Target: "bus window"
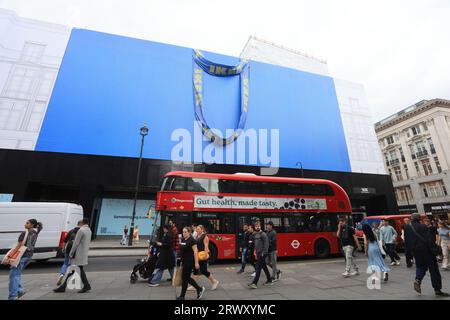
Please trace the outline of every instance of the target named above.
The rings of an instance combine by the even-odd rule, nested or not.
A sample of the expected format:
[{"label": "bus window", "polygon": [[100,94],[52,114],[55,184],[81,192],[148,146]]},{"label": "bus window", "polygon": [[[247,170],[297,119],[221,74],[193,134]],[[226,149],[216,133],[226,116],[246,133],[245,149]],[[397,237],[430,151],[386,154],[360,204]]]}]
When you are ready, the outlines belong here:
[{"label": "bus window", "polygon": [[170,190],[179,191],[183,191],[187,188],[185,186],[186,184],[186,179],[181,177],[175,177],[170,187]]},{"label": "bus window", "polygon": [[218,214],[214,213],[194,213],[193,220],[198,225],[203,225],[208,233],[213,234],[217,234],[234,233],[232,215],[221,213]]},{"label": "bus window", "polygon": [[235,192],[234,187],[234,181],[232,180],[223,180],[211,179],[210,184],[210,192],[223,193],[233,193]]},{"label": "bus window", "polygon": [[281,194],[290,195],[301,195],[303,192],[300,184],[290,183],[285,183],[281,184]]},{"label": "bus window", "polygon": [[192,178],[187,178],[187,191],[194,192],[208,192],[209,188],[209,181],[208,179]]},{"label": "bus window", "polygon": [[285,233],[294,233],[298,232],[300,224],[299,226],[300,220],[299,222],[299,217],[291,216],[293,217],[289,217],[283,218],[283,228]]},{"label": "bus window", "polygon": [[279,183],[267,182],[261,182],[261,193],[264,194],[273,194],[273,195],[277,194],[281,194],[281,186]]},{"label": "bus window", "polygon": [[236,184],[236,193],[251,194],[257,194],[261,193],[261,183],[257,181],[237,181]]},{"label": "bus window", "polygon": [[273,229],[278,232],[283,232],[284,230],[284,229],[282,225],[282,218],[280,217],[264,217],[263,222],[265,227],[270,220],[273,224]]},{"label": "bus window", "polygon": [[167,212],[162,214],[162,218],[161,219],[162,225],[168,225],[170,220],[171,221],[175,222],[178,232],[179,233],[181,233],[183,228],[191,225],[190,220],[190,214],[186,213],[173,213]]},{"label": "bus window", "polygon": [[303,184],[303,195],[316,195],[329,196],[333,196],[334,194],[333,190],[332,189],[329,185],[321,184]]},{"label": "bus window", "polygon": [[165,190],[170,190],[170,187],[172,182],[174,178],[172,177],[168,177],[164,178],[164,179],[162,183],[161,190],[167,191]]}]

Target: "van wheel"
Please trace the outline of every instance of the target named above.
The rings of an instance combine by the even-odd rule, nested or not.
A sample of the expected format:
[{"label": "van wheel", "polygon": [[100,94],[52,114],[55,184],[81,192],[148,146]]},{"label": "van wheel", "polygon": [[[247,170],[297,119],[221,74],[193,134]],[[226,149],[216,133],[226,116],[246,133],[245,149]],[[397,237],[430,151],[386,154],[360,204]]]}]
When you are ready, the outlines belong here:
[{"label": "van wheel", "polygon": [[217,260],[217,249],[214,245],[210,243],[209,246],[209,256],[208,263],[210,264],[214,264]]},{"label": "van wheel", "polygon": [[327,240],[323,239],[320,239],[315,242],[315,247],[314,245],[315,251],[315,256],[318,258],[327,258],[330,254],[330,246]]}]

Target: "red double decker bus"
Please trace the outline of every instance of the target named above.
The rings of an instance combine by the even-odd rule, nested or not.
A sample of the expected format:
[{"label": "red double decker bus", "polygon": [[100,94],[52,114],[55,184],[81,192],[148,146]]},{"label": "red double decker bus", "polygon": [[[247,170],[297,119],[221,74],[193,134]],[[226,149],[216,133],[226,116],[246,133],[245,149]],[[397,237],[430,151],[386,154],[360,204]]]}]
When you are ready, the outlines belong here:
[{"label": "red double decker bus", "polygon": [[167,224],[169,220],[175,221],[178,229],[195,223],[204,225],[210,237],[211,262],[220,259],[234,259],[239,258],[243,224],[261,221],[263,229],[267,221],[272,221],[277,232],[278,248],[278,257],[313,255],[322,258],[339,252],[336,234],[339,217],[344,215],[351,219],[351,204],[345,191],[336,183],[326,180],[259,176],[251,174],[221,174],[186,172],[178,171],[166,174],[160,191],[157,195],[156,209],[161,216],[161,224]]}]

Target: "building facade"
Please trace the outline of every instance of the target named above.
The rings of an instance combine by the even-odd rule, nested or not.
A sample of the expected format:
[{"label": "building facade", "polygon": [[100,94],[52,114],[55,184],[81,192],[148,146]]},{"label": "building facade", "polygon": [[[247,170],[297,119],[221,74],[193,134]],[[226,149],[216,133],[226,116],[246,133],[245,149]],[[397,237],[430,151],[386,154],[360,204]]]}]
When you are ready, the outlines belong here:
[{"label": "building facade", "polygon": [[387,171],[391,175],[400,212],[413,212],[438,214],[450,212],[450,196],[448,192],[450,185],[450,100],[434,99],[421,101],[375,124],[375,128]]},{"label": "building facade", "polygon": [[27,150],[34,150],[51,95],[52,91],[70,35],[71,28],[59,25],[18,17],[14,12],[6,10],[0,10],[0,148]]},{"label": "building facade", "polygon": [[[214,145],[200,134],[198,146],[195,139],[196,128],[193,93],[193,49],[88,30],[64,27],[18,17],[12,13],[2,11],[9,31],[0,36],[0,44],[16,54],[3,59],[0,83],[3,87],[0,114],[0,157],[0,201],[59,201],[81,203],[96,236],[120,236],[125,224],[130,224],[140,143],[139,129],[146,121],[151,131],[145,140],[141,174],[141,184],[137,209],[137,224],[142,235],[151,233],[152,224],[146,213],[153,206],[164,173],[175,170],[228,173],[245,172],[259,174],[270,157],[264,151],[263,135],[242,134],[234,142],[224,146]],[[361,85],[331,78],[325,62],[280,47],[269,63],[263,59],[270,58],[268,51],[260,50],[260,59],[249,50],[250,40],[241,56],[250,55],[250,91],[245,129],[250,132],[267,132],[266,147],[275,145],[271,139],[274,131],[279,149],[270,155],[279,154],[277,175],[329,179],[341,185],[348,193],[355,211],[369,215],[396,212],[397,208],[390,176],[385,173],[378,150],[374,153],[371,143],[376,142],[368,114],[368,105]],[[205,104],[202,108],[211,127],[223,130],[236,127],[241,115],[239,77],[225,79],[204,75]],[[181,132],[190,135],[188,146],[182,153],[188,157],[186,161],[173,158],[173,151],[185,140],[176,135]],[[205,56],[216,63],[235,64],[241,59],[204,51]],[[245,145],[258,141],[239,155],[239,144]],[[215,156],[212,162],[205,161],[205,154]],[[16,110],[16,100],[21,107]]]}]

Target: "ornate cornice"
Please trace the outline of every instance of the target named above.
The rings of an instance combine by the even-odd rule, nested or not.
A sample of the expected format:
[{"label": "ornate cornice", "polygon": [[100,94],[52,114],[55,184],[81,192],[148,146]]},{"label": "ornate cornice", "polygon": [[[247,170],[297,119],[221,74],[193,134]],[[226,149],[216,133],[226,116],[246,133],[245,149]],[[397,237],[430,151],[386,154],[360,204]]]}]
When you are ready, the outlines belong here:
[{"label": "ornate cornice", "polygon": [[397,117],[395,117],[390,120],[383,120],[375,124],[375,132],[378,133],[386,129],[391,127],[404,121],[427,111],[435,107],[441,107],[450,108],[450,101],[443,99],[435,99],[424,102],[411,110],[407,112],[401,111],[397,113]]}]

